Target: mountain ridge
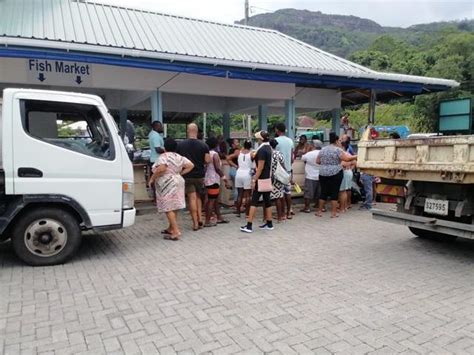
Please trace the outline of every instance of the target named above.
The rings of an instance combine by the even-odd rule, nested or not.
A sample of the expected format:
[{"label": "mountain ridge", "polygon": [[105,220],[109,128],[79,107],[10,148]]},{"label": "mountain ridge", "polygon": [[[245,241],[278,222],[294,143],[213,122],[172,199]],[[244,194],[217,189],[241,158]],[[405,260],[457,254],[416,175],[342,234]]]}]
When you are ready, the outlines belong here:
[{"label": "mountain ridge", "polygon": [[[326,14],[319,11],[302,10],[286,8],[274,12],[255,15],[249,18],[248,25],[276,30],[336,55],[348,58],[355,52],[366,49],[379,37],[383,35],[389,35],[413,45],[418,45],[428,35],[433,32],[454,30],[470,32],[474,32],[474,20],[446,21],[412,25],[406,28],[389,26],[383,26],[372,20],[351,15]],[[244,24],[243,20],[234,22],[238,24]]]}]

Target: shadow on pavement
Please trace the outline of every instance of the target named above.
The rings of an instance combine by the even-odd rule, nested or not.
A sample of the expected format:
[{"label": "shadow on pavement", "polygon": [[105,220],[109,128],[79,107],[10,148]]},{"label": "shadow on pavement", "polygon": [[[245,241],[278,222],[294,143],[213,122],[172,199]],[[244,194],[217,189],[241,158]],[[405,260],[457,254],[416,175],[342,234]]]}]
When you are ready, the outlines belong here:
[{"label": "shadow on pavement", "polygon": [[13,250],[13,248],[11,244],[11,241],[7,241],[5,242],[1,242],[0,245],[0,265],[1,267],[10,266],[20,266],[24,265],[20,259],[16,256]]},{"label": "shadow on pavement", "polygon": [[101,258],[112,255],[123,254],[123,251],[127,249],[122,245],[122,247],[119,246],[116,239],[112,236],[106,232],[102,233],[89,232],[84,234],[81,245],[77,253],[74,257],[72,261],[78,261],[90,259]]},{"label": "shadow on pavement", "polygon": [[450,258],[454,257],[460,259],[466,258],[467,259],[474,262],[474,240],[463,238],[458,238],[453,241],[445,241],[424,239],[419,237],[409,238],[408,242],[416,246],[420,250],[424,250],[428,253],[442,255]]}]

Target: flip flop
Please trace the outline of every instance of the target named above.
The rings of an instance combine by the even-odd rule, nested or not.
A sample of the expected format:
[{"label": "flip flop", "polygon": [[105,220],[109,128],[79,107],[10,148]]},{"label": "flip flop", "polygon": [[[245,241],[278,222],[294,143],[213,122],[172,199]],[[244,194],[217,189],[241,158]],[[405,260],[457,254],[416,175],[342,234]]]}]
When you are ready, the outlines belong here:
[{"label": "flip flop", "polygon": [[167,235],[163,238],[166,240],[176,241],[180,240],[179,235],[173,236],[171,235]]},{"label": "flip flop", "polygon": [[165,229],[161,231],[161,234],[165,234],[170,235],[171,233],[166,229]]}]

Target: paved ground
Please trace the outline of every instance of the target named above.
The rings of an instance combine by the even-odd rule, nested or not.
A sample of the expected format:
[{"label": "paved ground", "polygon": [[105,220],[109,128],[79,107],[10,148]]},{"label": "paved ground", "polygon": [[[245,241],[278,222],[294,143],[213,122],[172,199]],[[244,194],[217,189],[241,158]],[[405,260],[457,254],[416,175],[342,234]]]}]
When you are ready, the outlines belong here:
[{"label": "paved ground", "polygon": [[239,232],[237,218],[233,217],[233,223],[195,233],[188,231],[181,242],[164,241],[156,232],[165,224],[154,215],[139,217],[136,226],[125,231],[86,236],[80,254],[71,262],[62,266],[43,268],[26,267],[15,258],[9,244],[0,245],[0,353],[128,353],[209,353],[216,354],[239,353],[318,353],[474,353],[474,242],[462,240],[452,244],[435,243],[413,238],[405,228],[372,221],[367,212],[354,211],[338,220],[317,219],[311,215],[298,215],[293,221],[278,226],[274,232],[262,232],[246,235]]}]

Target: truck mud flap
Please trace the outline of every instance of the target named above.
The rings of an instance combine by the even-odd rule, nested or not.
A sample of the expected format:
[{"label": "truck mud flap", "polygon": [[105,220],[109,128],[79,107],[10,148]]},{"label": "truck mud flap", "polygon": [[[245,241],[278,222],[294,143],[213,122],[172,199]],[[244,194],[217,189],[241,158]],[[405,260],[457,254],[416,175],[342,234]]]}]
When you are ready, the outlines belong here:
[{"label": "truck mud flap", "polygon": [[407,214],[398,212],[378,210],[373,208],[372,213],[374,219],[397,224],[405,225],[408,227],[412,227],[459,237],[471,239],[474,239],[474,225],[461,223],[438,219],[434,217],[427,217]]}]

